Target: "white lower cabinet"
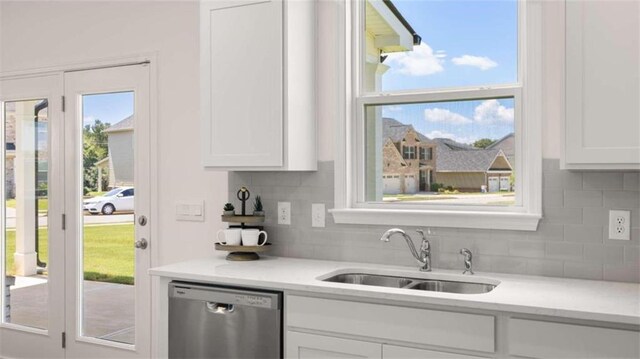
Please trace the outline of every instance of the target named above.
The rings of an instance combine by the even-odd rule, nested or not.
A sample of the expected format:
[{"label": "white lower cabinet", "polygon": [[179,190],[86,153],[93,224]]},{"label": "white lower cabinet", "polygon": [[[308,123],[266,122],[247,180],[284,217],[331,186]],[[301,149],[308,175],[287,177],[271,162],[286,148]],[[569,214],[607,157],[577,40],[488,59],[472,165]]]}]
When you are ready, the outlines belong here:
[{"label": "white lower cabinet", "polygon": [[640,358],[640,332],[634,331],[578,325],[522,319],[509,319],[509,354],[531,358]]},{"label": "white lower cabinet", "polygon": [[382,359],[486,359],[482,357],[466,355],[392,345],[313,334],[290,331],[287,332],[287,340],[286,357],[290,359],[336,359],[351,358]]},{"label": "white lower cabinet", "polygon": [[382,357],[386,359],[459,359],[486,359],[482,357],[465,355],[454,353],[448,353],[439,351],[419,349],[385,344],[383,346]]},{"label": "white lower cabinet", "polygon": [[289,331],[287,334],[287,340],[286,357],[292,359],[322,359],[355,358],[378,359],[382,358],[382,351],[381,344],[355,340],[319,335]]},{"label": "white lower cabinet", "polygon": [[493,311],[475,311],[471,314],[465,309],[453,307],[444,309],[420,308],[399,305],[368,303],[345,299],[333,299],[292,295],[286,295],[286,358],[378,358],[391,359],[436,358],[440,359],[519,358],[640,358],[640,327],[600,322],[568,321],[572,323],[561,323],[546,317],[532,315],[520,319],[513,313]]}]

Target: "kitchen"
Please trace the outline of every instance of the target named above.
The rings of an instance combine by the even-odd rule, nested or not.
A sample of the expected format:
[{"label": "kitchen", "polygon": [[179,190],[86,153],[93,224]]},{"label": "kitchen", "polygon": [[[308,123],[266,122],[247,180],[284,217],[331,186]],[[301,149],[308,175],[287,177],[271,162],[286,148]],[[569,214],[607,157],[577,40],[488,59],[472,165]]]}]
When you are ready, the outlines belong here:
[{"label": "kitchen", "polygon": [[[441,12],[443,4],[415,1],[328,1],[0,2],[0,94],[6,131],[5,186],[9,186],[9,157],[15,164],[15,196],[3,211],[2,254],[4,259],[1,280],[14,315],[0,323],[0,357],[262,357],[258,354],[229,354],[265,341],[245,338],[274,332],[279,335],[268,344],[278,352],[265,357],[540,357],[638,357],[640,322],[640,143],[639,76],[640,10],[637,2],[509,1],[451,5],[450,16],[429,16],[420,6]],[[106,158],[106,187],[136,186],[136,211],[82,215],[81,205],[90,171],[79,177],[81,129],[90,122],[90,95],[133,92],[127,106],[134,113],[135,184],[119,173],[116,152],[98,152],[95,164]],[[207,292],[213,286],[270,294],[277,329],[243,330],[239,337],[215,326],[215,335],[193,327],[197,320],[171,322],[170,306],[177,285]],[[28,207],[36,188],[20,184],[36,174],[21,172],[20,152],[33,143],[9,140],[10,103],[48,98],[48,166],[48,209]],[[121,228],[126,220],[129,281],[86,276],[108,265],[86,252],[91,244]],[[245,226],[266,231],[252,247],[259,261],[226,261],[231,236],[245,236],[229,227]],[[221,355],[190,352],[196,345],[171,353],[172,331],[195,331]],[[46,291],[45,311],[21,317],[35,297],[18,295],[28,288]],[[217,311],[232,315],[232,303],[200,299]],[[31,238],[45,240],[38,228],[48,228],[48,257]],[[109,141],[127,135],[124,128],[107,133]],[[125,113],[113,116],[112,128],[122,127]],[[258,195],[264,216],[252,216]],[[222,214],[227,202],[235,206],[231,217]],[[466,23],[466,35],[452,30]],[[96,104],[96,118],[107,119]],[[514,142],[497,141],[513,133]],[[463,41],[475,31],[475,43]]]}]

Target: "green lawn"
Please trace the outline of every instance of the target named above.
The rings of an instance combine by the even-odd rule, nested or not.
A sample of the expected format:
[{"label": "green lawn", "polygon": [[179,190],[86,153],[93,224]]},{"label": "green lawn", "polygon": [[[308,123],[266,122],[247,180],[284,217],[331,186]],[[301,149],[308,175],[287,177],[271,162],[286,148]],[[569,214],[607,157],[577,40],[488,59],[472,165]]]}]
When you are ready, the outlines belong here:
[{"label": "green lawn", "polygon": [[[48,209],[48,198],[39,198],[38,201],[38,211],[41,212],[46,212]],[[15,208],[16,206],[16,199],[10,199],[6,200],[6,207]]]},{"label": "green lawn", "polygon": [[[126,284],[134,284],[134,224],[112,225],[85,226],[84,243],[84,279],[89,280]],[[7,230],[7,274],[12,274],[14,270],[15,230]],[[46,228],[40,228],[40,259],[47,263],[48,233]]]}]

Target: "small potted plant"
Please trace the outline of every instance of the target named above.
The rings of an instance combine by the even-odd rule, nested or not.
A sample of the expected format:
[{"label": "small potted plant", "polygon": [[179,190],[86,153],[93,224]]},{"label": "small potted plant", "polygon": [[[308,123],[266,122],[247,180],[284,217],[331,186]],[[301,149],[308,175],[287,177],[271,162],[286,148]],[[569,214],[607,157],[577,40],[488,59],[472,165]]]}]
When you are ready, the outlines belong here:
[{"label": "small potted plant", "polygon": [[234,216],[235,214],[235,208],[232,203],[226,203],[223,208],[223,215],[228,216]]},{"label": "small potted plant", "polygon": [[253,215],[256,216],[264,216],[265,214],[263,207],[263,205],[261,201],[261,197],[259,195],[255,197],[254,204],[254,208]]}]

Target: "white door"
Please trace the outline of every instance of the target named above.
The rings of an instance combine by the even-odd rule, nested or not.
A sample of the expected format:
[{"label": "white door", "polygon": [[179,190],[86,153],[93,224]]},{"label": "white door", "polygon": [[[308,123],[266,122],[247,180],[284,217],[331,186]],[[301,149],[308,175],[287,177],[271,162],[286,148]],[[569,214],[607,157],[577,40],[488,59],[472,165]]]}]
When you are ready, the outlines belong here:
[{"label": "white door", "polygon": [[[149,65],[133,65],[66,73],[64,78],[66,139],[65,153],[66,233],[67,260],[66,273],[66,344],[68,357],[85,358],[150,357],[150,281],[147,271],[150,265],[150,251],[142,244],[151,242],[149,226],[140,219],[149,215],[149,109]],[[92,216],[83,214],[82,199],[96,194],[90,193],[98,188],[95,164],[107,157],[111,159],[113,173],[106,177],[114,177],[117,184],[133,179],[135,191],[134,213],[117,213],[107,216]]]},{"label": "white door", "polygon": [[51,75],[26,78],[0,79],[0,136],[3,140],[2,148],[0,182],[3,204],[0,209],[0,357],[63,357],[62,338],[64,330],[64,265],[65,261],[64,238],[62,227],[63,199],[63,125],[61,107],[62,75]]}]

